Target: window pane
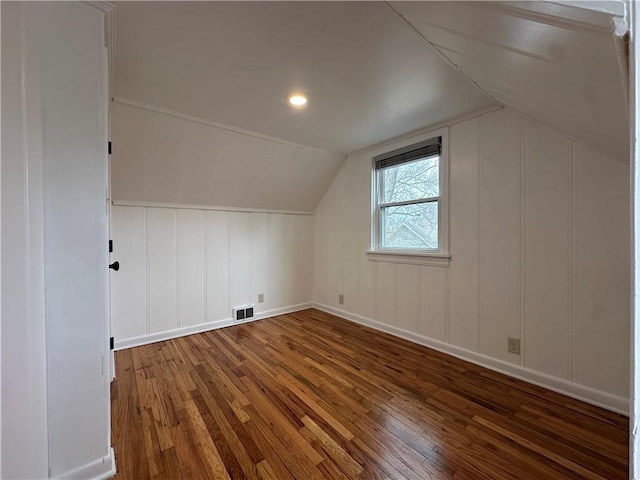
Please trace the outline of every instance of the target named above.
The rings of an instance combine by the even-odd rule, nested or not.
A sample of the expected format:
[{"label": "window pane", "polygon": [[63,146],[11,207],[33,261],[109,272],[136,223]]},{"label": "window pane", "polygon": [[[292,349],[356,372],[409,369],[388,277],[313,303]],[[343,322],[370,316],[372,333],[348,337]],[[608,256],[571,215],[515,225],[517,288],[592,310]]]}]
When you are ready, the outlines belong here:
[{"label": "window pane", "polygon": [[398,202],[423,198],[439,196],[439,157],[437,156],[410,162],[382,170],[382,176],[383,196],[382,203]]},{"label": "window pane", "polygon": [[438,249],[438,201],[433,202],[382,208],[381,212],[382,220],[382,247],[387,248],[426,249]]}]

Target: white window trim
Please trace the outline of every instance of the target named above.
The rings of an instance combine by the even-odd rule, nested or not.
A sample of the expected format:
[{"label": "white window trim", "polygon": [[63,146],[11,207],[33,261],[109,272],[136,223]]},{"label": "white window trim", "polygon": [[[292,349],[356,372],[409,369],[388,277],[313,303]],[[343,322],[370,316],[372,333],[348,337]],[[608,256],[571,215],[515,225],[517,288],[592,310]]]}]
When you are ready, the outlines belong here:
[{"label": "white window trim", "polygon": [[396,250],[392,251],[385,250],[379,251],[366,251],[367,259],[371,261],[392,263],[396,263],[420,265],[427,265],[445,267],[449,267],[450,255],[439,253],[423,253],[423,252]]},{"label": "white window trim", "polygon": [[[449,128],[445,127],[388,145],[383,149],[373,152],[371,170],[371,248],[367,253],[368,260],[374,261],[423,265],[448,266],[450,258],[449,247]],[[381,233],[380,228],[380,193],[378,189],[380,171],[376,171],[373,157],[428,140],[439,136],[441,137],[440,176],[440,194],[438,204],[438,249],[413,249],[407,250],[391,248],[384,248],[380,246]]]}]

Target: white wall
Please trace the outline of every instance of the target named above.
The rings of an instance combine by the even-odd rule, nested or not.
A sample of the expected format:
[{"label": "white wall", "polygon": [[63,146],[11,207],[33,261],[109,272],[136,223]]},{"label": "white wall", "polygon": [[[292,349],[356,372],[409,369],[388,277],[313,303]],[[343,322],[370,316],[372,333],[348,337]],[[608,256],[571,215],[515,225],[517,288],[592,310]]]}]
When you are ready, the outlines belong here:
[{"label": "white wall", "polygon": [[46,478],[48,465],[47,394],[44,299],[42,165],[39,60],[36,9],[19,2],[1,2],[2,28],[2,84],[1,245],[2,267],[1,273],[2,319],[0,433],[2,440],[0,463],[0,478]]},{"label": "white wall", "polygon": [[640,478],[640,432],[638,431],[640,410],[640,266],[640,241],[639,237],[640,227],[640,123],[638,119],[640,115],[640,104],[638,100],[640,91],[640,46],[638,42],[638,33],[640,33],[640,16],[635,2],[629,2],[631,31],[629,41],[630,83],[630,106],[629,110],[630,122],[632,181],[631,187],[632,195],[632,255],[633,253],[631,312],[632,316],[631,333],[631,403],[630,426],[630,478],[635,479]]},{"label": "white wall", "polygon": [[[257,317],[278,314],[290,309],[300,308],[310,302],[312,294],[313,240],[313,215],[306,215],[189,209],[113,206],[112,211],[112,237],[114,241],[113,259],[120,262],[120,270],[112,276],[112,333],[119,348],[231,324],[232,307],[253,303]],[[258,303],[258,293],[264,293],[264,303]]]},{"label": "white wall", "polygon": [[109,435],[109,374],[102,360],[108,349],[106,303],[107,286],[106,217],[106,138],[104,125],[106,101],[103,90],[104,12],[85,4],[57,2],[29,3],[2,3],[2,306],[2,459],[1,478],[93,478],[113,472]]},{"label": "white wall", "polygon": [[313,212],[345,157],[337,154],[295,145],[276,139],[155,107],[115,100],[112,106],[112,197],[115,202],[131,202],[199,205]]},{"label": "white wall", "polygon": [[[450,267],[444,268],[368,261],[364,254],[370,246],[371,189],[371,157],[400,145],[391,145],[349,157],[318,207],[315,218],[315,267],[314,300],[338,313],[385,328],[439,348],[547,386],[619,410],[628,410],[629,384],[629,166],[507,111],[499,111],[450,126]],[[507,336],[521,338],[522,355],[507,353]],[[344,294],[345,305],[337,304],[340,293]]]}]

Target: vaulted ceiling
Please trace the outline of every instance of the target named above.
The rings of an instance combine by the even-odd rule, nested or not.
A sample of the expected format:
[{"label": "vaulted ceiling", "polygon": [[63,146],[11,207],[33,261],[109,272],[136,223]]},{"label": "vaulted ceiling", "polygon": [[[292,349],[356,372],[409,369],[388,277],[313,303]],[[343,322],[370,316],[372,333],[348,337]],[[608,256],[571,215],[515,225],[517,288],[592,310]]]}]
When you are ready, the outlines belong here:
[{"label": "vaulted ceiling", "polygon": [[[594,2],[562,0],[555,2],[192,2],[116,2],[113,129],[115,144],[112,185],[115,201],[159,202],[292,210],[313,210],[346,154],[407,133],[486,109],[505,106],[628,162],[627,58],[623,1]],[[292,109],[286,102],[291,92],[307,93],[310,103],[303,109]]]},{"label": "vaulted ceiling", "polygon": [[566,2],[559,4],[547,2],[395,2],[391,5],[407,22],[464,74],[497,102],[563,132],[623,158],[628,157],[627,62],[626,39],[620,36],[624,31],[622,2]]},{"label": "vaulted ceiling", "polygon": [[[124,97],[325,150],[347,153],[419,128],[492,105],[491,100],[450,66],[418,35],[406,26],[396,13],[384,2],[119,2],[117,8],[115,95]],[[304,110],[294,110],[287,105],[287,95],[298,90],[309,95],[309,103]]]},{"label": "vaulted ceiling", "polygon": [[[121,96],[317,148],[345,153],[497,103],[508,106],[597,146],[621,155],[626,152],[626,99],[624,95],[624,42],[613,33],[619,2],[323,2],[117,2],[115,94]],[[286,103],[286,96],[293,91],[307,92],[311,101],[305,110],[292,110]],[[603,5],[604,12],[594,12],[594,4]]]}]

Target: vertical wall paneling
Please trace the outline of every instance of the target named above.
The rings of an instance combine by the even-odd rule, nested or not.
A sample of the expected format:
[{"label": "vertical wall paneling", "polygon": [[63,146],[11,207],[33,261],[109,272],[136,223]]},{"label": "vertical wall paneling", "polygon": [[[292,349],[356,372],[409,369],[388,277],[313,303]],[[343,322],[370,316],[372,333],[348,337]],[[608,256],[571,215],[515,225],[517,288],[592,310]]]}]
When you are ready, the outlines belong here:
[{"label": "vertical wall paneling", "polygon": [[507,352],[507,337],[520,337],[520,246],[520,161],[521,121],[519,117],[506,113],[485,117],[483,149],[483,265],[483,316],[482,345],[484,354],[510,362],[519,363],[519,357]]},{"label": "vertical wall paneling", "polygon": [[349,215],[349,221],[354,223],[357,230],[353,236],[355,240],[353,255],[357,261],[356,265],[357,285],[354,293],[356,297],[348,300],[357,308],[357,313],[368,318],[373,316],[374,305],[373,296],[375,281],[375,265],[367,259],[364,252],[370,248],[371,238],[370,222],[372,214],[371,191],[371,176],[357,174],[364,169],[371,168],[371,159],[367,157],[360,157],[358,161],[353,163],[355,177],[351,187],[356,193],[357,197],[353,203],[353,213]]},{"label": "vertical wall paneling", "polygon": [[377,282],[376,267],[377,263],[368,261],[363,252],[369,248],[369,244],[361,245],[358,254],[359,258],[358,267],[358,289],[355,291],[358,297],[354,303],[359,306],[356,313],[367,318],[375,318],[375,290]]},{"label": "vertical wall paneling", "polygon": [[229,304],[229,252],[228,212],[218,211],[204,211],[206,235],[206,300],[207,322],[212,322],[229,318],[231,314],[231,308]]},{"label": "vertical wall paneling", "polygon": [[299,300],[306,302],[313,299],[314,267],[314,249],[315,245],[314,238],[314,216],[305,216],[300,218],[300,224],[299,228],[303,232],[304,246],[298,253],[298,257],[297,261],[299,266],[295,278],[303,278],[304,287]]},{"label": "vertical wall paneling", "polygon": [[270,305],[288,305],[288,287],[286,278],[288,266],[288,259],[286,253],[286,216],[279,214],[270,214],[268,219],[269,270],[271,273],[271,280],[266,293],[269,299]]},{"label": "vertical wall paneling", "polygon": [[445,341],[447,326],[445,325],[446,317],[446,303],[447,273],[445,268],[420,267],[420,291],[419,296],[421,316],[420,323],[417,330],[412,330],[428,337],[441,341]]},{"label": "vertical wall paneling", "polygon": [[298,227],[297,219],[292,216],[285,216],[284,221],[284,251],[288,252],[282,267],[285,271],[284,278],[286,282],[286,297],[288,303],[294,304],[296,299],[299,295],[298,290],[303,285],[297,285],[289,279],[294,279],[298,267],[297,254],[303,247],[301,244],[304,238],[300,237],[296,238],[296,234]]},{"label": "vertical wall paneling", "polygon": [[[147,238],[148,260],[147,279],[149,286],[149,310],[150,328],[148,333],[154,333],[172,330],[178,328],[177,313],[177,304],[178,300],[176,276],[176,211],[168,209],[153,208],[147,210]],[[127,245],[119,240],[120,249],[126,249]]]},{"label": "vertical wall paneling", "polygon": [[572,173],[572,142],[566,138],[549,130],[530,124],[526,130],[525,147],[528,154],[525,171],[526,219],[526,249],[524,257],[526,275],[525,308],[527,323],[526,330],[523,334],[525,341],[526,366],[559,378],[570,378],[569,361],[570,355],[568,330],[570,309],[571,224],[570,220]]},{"label": "vertical wall paneling", "polygon": [[570,377],[572,381],[576,382],[578,378],[578,367],[575,354],[577,341],[576,339],[578,326],[576,315],[578,307],[578,278],[579,224],[578,226],[580,206],[578,182],[579,176],[579,153],[580,145],[573,141],[572,148],[571,199],[571,270],[570,303],[571,301],[569,320],[570,326],[569,330],[570,372]]},{"label": "vertical wall paneling", "polygon": [[178,289],[178,327],[186,327],[205,323],[205,269],[206,271],[203,219],[203,211],[182,209],[176,211],[177,219],[177,267]]},{"label": "vertical wall paneling", "polygon": [[520,296],[519,302],[520,306],[520,353],[519,357],[520,365],[526,365],[527,359],[527,323],[526,300],[527,278],[526,268],[527,250],[527,183],[526,179],[527,157],[527,121],[521,121],[520,126],[521,135],[520,144],[520,178],[519,180],[520,190],[519,236],[520,240],[519,288]]},{"label": "vertical wall paneling", "polygon": [[397,265],[392,263],[383,263],[381,262],[376,264],[376,277],[375,306],[376,318],[385,323],[390,325],[397,326],[396,317],[396,268]]},{"label": "vertical wall paneling", "polygon": [[[371,176],[372,160],[370,156],[361,156],[345,163],[344,168],[348,165],[353,164],[354,170],[350,180],[353,191],[357,197],[353,202],[346,203],[357,208],[349,217],[349,222],[358,228],[356,235],[358,239],[356,255],[358,259],[358,286],[356,293],[358,297],[349,301],[358,306],[357,313],[367,318],[374,318],[376,306],[375,296],[377,281],[377,264],[368,260],[364,252],[370,248],[372,235],[370,226],[372,218],[372,204],[371,197],[372,181]],[[370,173],[362,176],[362,171]]]},{"label": "vertical wall paneling", "polygon": [[629,264],[629,165],[609,161],[593,150],[581,147],[578,183],[580,207],[578,214],[578,298],[576,316],[579,320],[575,349],[575,363],[579,365],[577,381],[599,390],[610,391],[622,396],[628,396],[629,382]]},{"label": "vertical wall paneling", "polygon": [[252,299],[254,277],[252,273],[251,256],[251,213],[237,212],[229,212],[229,295],[231,308],[244,305],[250,303]]},{"label": "vertical wall paneling", "polygon": [[301,216],[289,215],[287,218],[287,250],[290,254],[290,269],[287,279],[289,292],[288,293],[288,303],[294,305],[306,302],[312,297],[313,267],[313,217],[309,216]]},{"label": "vertical wall paneling", "polygon": [[[328,309],[505,371],[618,410],[625,410],[628,402],[629,267],[628,166],[558,133],[503,109],[449,127],[450,207],[450,268],[367,261],[365,254],[370,245],[370,200],[371,158],[382,151],[378,148],[349,157],[319,205],[314,219],[315,257],[314,283],[315,301]],[[521,355],[507,353],[507,337],[521,338]],[[337,293],[347,293],[344,306],[337,303]]]},{"label": "vertical wall paneling", "polygon": [[329,256],[328,252],[329,246],[328,238],[331,231],[328,224],[329,218],[327,211],[329,207],[328,205],[331,195],[328,190],[324,199],[319,205],[314,218],[314,239],[313,276],[314,274],[313,287],[313,298],[317,301],[328,306],[327,282],[329,277],[327,260]]},{"label": "vertical wall paneling", "polygon": [[[148,278],[149,272],[149,261],[150,263],[149,254],[148,242],[149,224],[149,218],[148,209],[144,208],[143,211],[143,218],[144,242],[143,246],[144,270],[145,300],[145,334],[149,334],[151,330],[150,321],[150,308],[149,301],[150,303],[149,282]],[[111,214],[111,221],[114,222],[114,216],[113,214],[114,210],[112,207]],[[111,322],[114,326],[114,318],[120,318],[112,315]],[[112,306],[112,312],[113,310],[114,298],[112,294],[111,298]],[[117,238],[112,231],[111,235],[113,238]],[[119,277],[112,276],[112,281]]]},{"label": "vertical wall paneling", "polygon": [[640,433],[638,428],[640,419],[640,363],[638,359],[640,355],[640,305],[638,301],[640,297],[640,250],[638,246],[640,227],[640,143],[638,139],[640,135],[640,104],[638,100],[640,93],[640,48],[637,33],[640,29],[640,17],[636,3],[630,3],[629,8],[629,24],[632,32],[629,44],[629,70],[630,124],[631,140],[630,144],[631,186],[632,250],[631,314],[630,342],[631,366],[631,376],[630,395],[631,399],[630,418],[630,478],[637,478],[640,473]]},{"label": "vertical wall paneling", "polygon": [[[120,260],[122,267],[118,275],[113,275],[112,318],[116,346],[123,347],[229,324],[234,306],[254,304],[256,316],[273,314],[308,304],[312,297],[313,239],[313,215],[277,214],[258,212],[236,212],[196,209],[113,206],[114,260]],[[258,303],[258,293],[265,294],[265,303]]]},{"label": "vertical wall paneling", "polygon": [[250,219],[251,233],[250,237],[251,247],[250,271],[253,279],[253,288],[250,294],[249,303],[255,304],[255,312],[258,313],[269,309],[272,304],[272,299],[265,295],[265,303],[258,303],[258,294],[264,294],[268,284],[270,275],[269,254],[269,226],[268,215],[257,213],[250,213]]},{"label": "vertical wall paneling", "polygon": [[485,136],[484,134],[485,116],[479,118],[479,133],[478,156],[477,200],[479,210],[478,214],[477,229],[478,288],[478,304],[477,351],[483,351],[484,313],[484,290],[483,286],[484,270],[484,233],[483,233],[485,221],[484,216],[484,190],[483,186],[484,182],[484,152]]},{"label": "vertical wall paneling", "polygon": [[396,267],[395,295],[396,301],[396,312],[395,310],[396,325],[403,330],[412,331],[416,331],[418,327],[418,304],[417,300],[419,293],[419,280],[420,270],[418,266],[414,265],[397,264]]},{"label": "vertical wall paneling", "polygon": [[[341,267],[341,292],[344,296],[345,307],[354,309],[357,304],[358,272],[359,249],[358,244],[358,235],[352,231],[343,235],[342,239],[343,245],[341,251],[341,257],[339,260]],[[357,209],[357,205],[352,204],[350,205],[344,205],[343,222],[348,221],[355,221],[363,216],[358,214]],[[350,185],[344,188],[358,188],[354,185]],[[347,164],[347,168],[353,168],[353,167]]]},{"label": "vertical wall paneling", "polygon": [[117,274],[111,276],[112,288],[112,295],[123,300],[113,304],[111,317],[123,320],[112,323],[112,335],[117,338],[129,338],[147,334],[147,301],[145,229],[145,208],[134,208],[114,207],[112,218],[112,237],[117,239],[114,245],[114,258],[118,259],[121,267]]},{"label": "vertical wall paneling", "polygon": [[451,310],[451,289],[450,270],[446,268],[445,273],[445,312],[444,316],[445,330],[445,342],[450,344],[450,339],[451,337],[450,332],[451,318],[450,314]]},{"label": "vertical wall paneling", "polygon": [[476,351],[478,350],[480,301],[479,269],[479,209],[481,204],[478,200],[480,190],[478,186],[479,170],[478,172],[480,137],[480,119],[475,119],[453,126],[450,130],[450,185],[456,188],[450,188],[450,215],[451,219],[450,224],[450,250],[453,254],[450,264],[450,295],[456,300],[451,303],[450,319],[450,342],[454,345]]},{"label": "vertical wall paneling", "polygon": [[343,265],[343,236],[347,233],[343,227],[343,218],[345,211],[350,206],[341,202],[344,197],[344,186],[347,177],[338,177],[331,188],[338,194],[330,198],[330,212],[329,223],[331,232],[327,239],[329,247],[328,253],[329,253],[328,259],[329,277],[327,293],[328,295],[329,305],[339,308],[338,300],[339,295],[343,293],[343,279],[342,275]]}]

